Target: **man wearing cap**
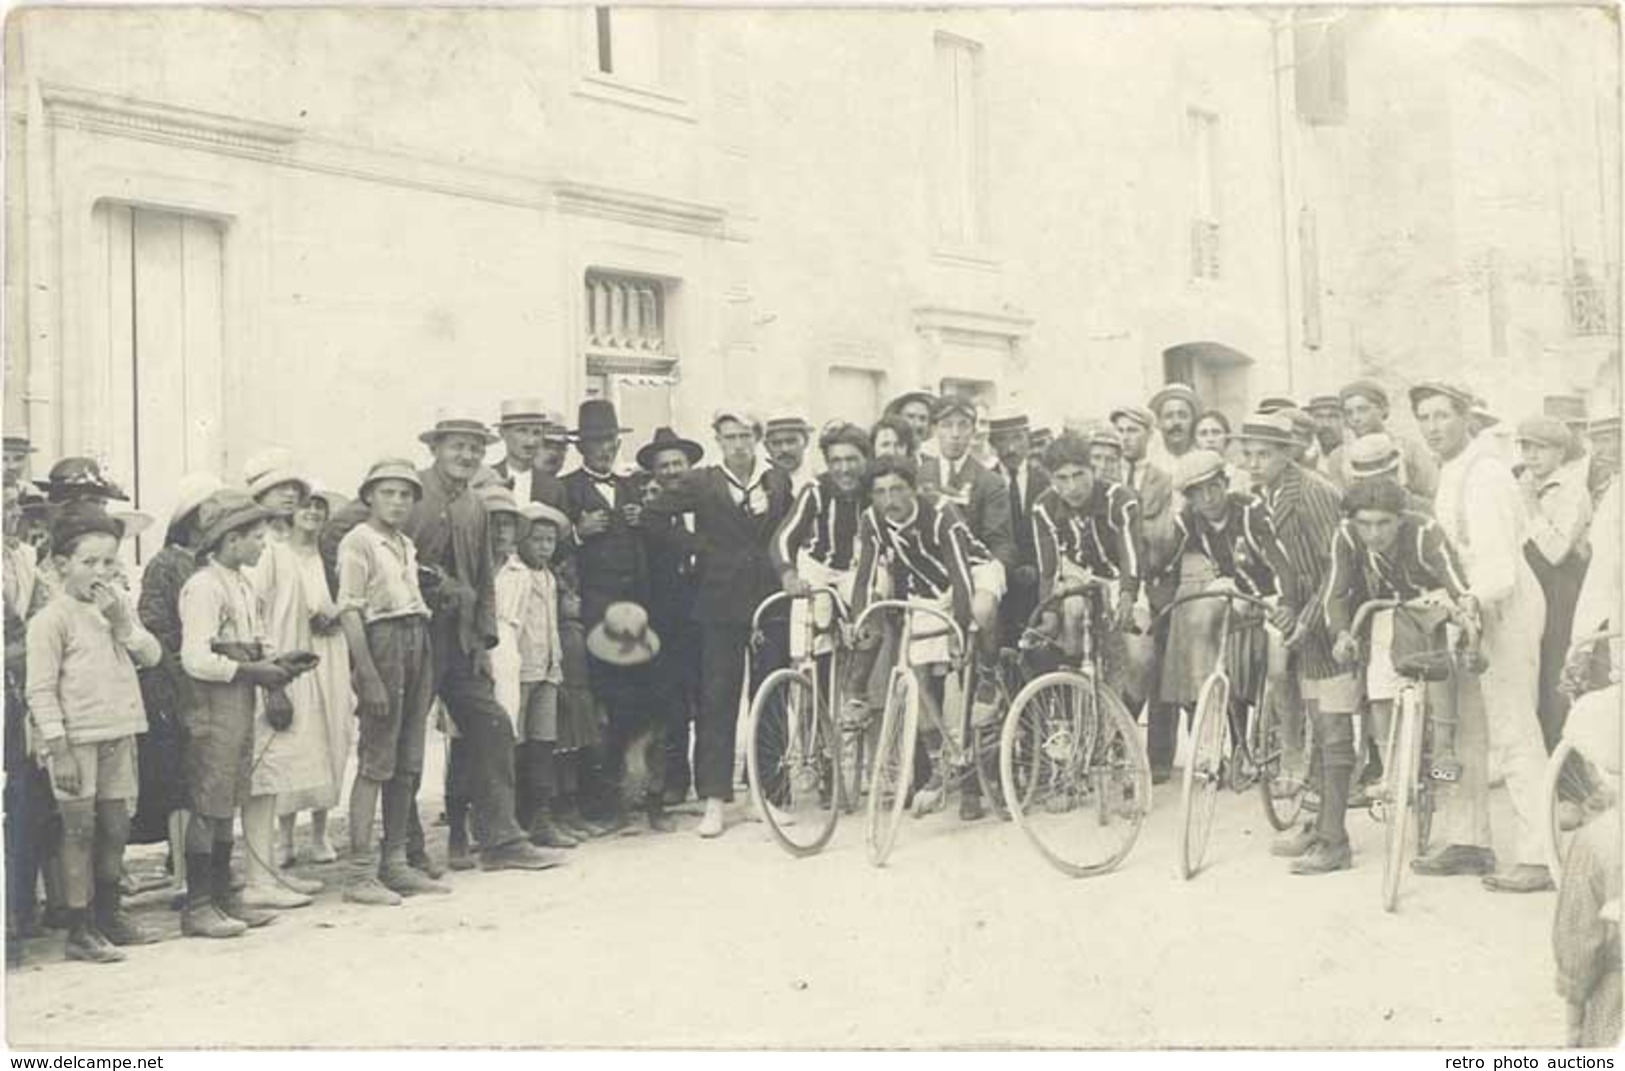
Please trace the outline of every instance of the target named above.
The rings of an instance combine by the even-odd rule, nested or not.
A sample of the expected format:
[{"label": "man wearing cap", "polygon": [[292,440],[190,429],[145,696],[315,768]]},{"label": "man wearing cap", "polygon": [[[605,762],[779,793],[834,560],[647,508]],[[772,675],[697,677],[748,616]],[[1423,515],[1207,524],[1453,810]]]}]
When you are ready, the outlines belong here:
[{"label": "man wearing cap", "polygon": [[[1343,448],[1338,468],[1342,470],[1344,491],[1365,482],[1376,479],[1390,479],[1403,485],[1404,461],[1401,447],[1387,432],[1376,432],[1351,439]],[[1433,501],[1405,488],[1406,510],[1432,517]]]},{"label": "man wearing cap", "polygon": [[973,399],[951,395],[941,398],[935,414],[938,456],[919,459],[919,493],[954,504],[973,534],[992,555],[992,560],[974,565],[973,613],[982,630],[979,640],[983,657],[991,661],[1000,641],[997,626],[1000,603],[1007,591],[1007,579],[1018,561],[1012,530],[1012,510],[1009,487],[970,455],[978,413]]},{"label": "man wearing cap", "polygon": [[1324,461],[1345,443],[1345,426],[1340,395],[1324,394],[1311,397],[1304,408],[1315,425],[1315,438],[1319,457]]},{"label": "man wearing cap", "polygon": [[1147,406],[1156,418],[1163,448],[1170,459],[1177,459],[1194,447],[1194,430],[1197,418],[1202,410],[1200,399],[1195,390],[1187,384],[1175,382],[1168,384],[1154,394]]},{"label": "man wearing cap", "polygon": [[[1411,388],[1411,406],[1427,444],[1440,461],[1435,513],[1438,523],[1460,553],[1471,591],[1480,608],[1483,626],[1482,651],[1489,664],[1482,675],[1457,678],[1458,757],[1463,765],[1459,781],[1441,796],[1434,829],[1435,852],[1413,863],[1413,870],[1424,875],[1481,874],[1491,891],[1529,892],[1551,888],[1539,826],[1542,776],[1545,758],[1536,711],[1539,691],[1538,662],[1531,654],[1531,640],[1540,633],[1545,616],[1544,597],[1523,553],[1529,522],[1512,473],[1488,444],[1470,434],[1469,416],[1477,397],[1455,384],[1432,380]],[[1495,874],[1488,806],[1488,764],[1491,751],[1497,756],[1516,817],[1516,866]]]},{"label": "man wearing cap", "polygon": [[1000,607],[1000,631],[1002,644],[1014,647],[1038,599],[1038,566],[1032,519],[1035,505],[1050,483],[1048,474],[1032,450],[1029,418],[1023,414],[996,415],[988,421],[988,440],[998,460],[1009,498],[1014,548],[1014,562],[1009,577],[1008,591]]},{"label": "man wearing cap", "polygon": [[905,419],[913,430],[915,443],[923,450],[930,441],[938,402],[937,396],[926,390],[916,390],[901,395],[889,402],[885,410],[885,415],[896,415]]},{"label": "man wearing cap", "polygon": [[560,417],[544,409],[539,398],[503,400],[497,430],[505,445],[506,454],[492,468],[520,502],[538,501],[563,510],[567,495],[559,479],[568,443],[568,433]]},{"label": "man wearing cap", "polygon": [[14,481],[20,483],[27,479],[31,455],[36,452],[28,437],[19,435],[5,435],[3,439],[3,465],[3,476],[8,483]]},{"label": "man wearing cap", "polygon": [[[614,405],[606,399],[587,399],[580,404],[574,436],[582,465],[562,478],[566,493],[565,512],[576,527],[577,549],[575,560],[581,601],[581,623],[589,633],[601,622],[609,604],[628,601],[646,607],[649,599],[648,567],[642,530],[643,494],[634,478],[614,473],[623,434],[630,430],[621,426]],[[650,723],[648,712],[654,701],[647,673],[625,674],[600,660],[590,661],[589,688],[611,722],[610,741],[628,739],[618,729]],[[618,785],[607,785],[611,798],[603,802],[612,829],[624,826],[626,819]],[[612,754],[607,759],[610,770],[624,770],[624,756]]]},{"label": "man wearing cap", "polygon": [[818,478],[810,466],[805,463],[812,427],[805,419],[795,415],[775,415],[765,422],[763,442],[771,464],[785,473],[790,480],[793,494],[798,495]]},{"label": "man wearing cap", "polygon": [[1572,636],[1574,608],[1591,558],[1590,527],[1593,511],[1584,452],[1578,438],[1562,421],[1551,417],[1534,417],[1519,424],[1515,440],[1524,461],[1518,481],[1531,527],[1523,551],[1541,586],[1546,602],[1545,626],[1541,641],[1539,719],[1548,752],[1560,738],[1568,704],[1557,688]]},{"label": "man wearing cap", "polygon": [[[1343,820],[1356,759],[1352,716],[1358,699],[1353,673],[1339,665],[1333,654],[1321,597],[1330,568],[1333,540],[1341,519],[1339,491],[1328,480],[1292,461],[1300,442],[1291,418],[1284,412],[1248,417],[1235,437],[1242,445],[1243,462],[1269,511],[1286,558],[1280,577],[1283,604],[1293,624],[1286,641],[1321,765],[1321,804],[1317,825],[1275,844],[1277,855],[1297,858],[1293,873],[1316,874],[1349,868],[1352,860]],[[1288,720],[1288,733],[1295,738],[1295,727]]]},{"label": "man wearing cap", "polygon": [[[1369,379],[1361,379],[1344,386],[1339,392],[1344,423],[1352,440],[1367,436],[1387,433],[1399,450],[1401,461],[1397,479],[1410,493],[1430,502],[1437,488],[1437,463],[1423,444],[1416,439],[1395,434],[1386,428],[1389,412],[1389,397],[1383,385]],[[1332,451],[1327,458],[1326,475],[1341,487],[1346,488],[1351,478],[1348,468],[1348,444]]]},{"label": "man wearing cap", "polygon": [[435,664],[435,690],[457,728],[469,763],[474,822],[482,847],[482,869],[543,869],[556,865],[557,856],[533,848],[515,817],[513,722],[495,698],[489,653],[498,643],[495,609],[494,572],[486,513],[469,484],[481,468],[486,448],[498,439],[479,420],[445,414],[419,437],[434,455],[432,464],[418,473],[424,490],[401,529],[416,545],[421,577],[428,581],[424,595],[432,611],[430,634]]},{"label": "man wearing cap", "polygon": [[1097,478],[1127,485],[1123,464],[1124,445],[1123,436],[1110,426],[1092,430],[1086,437],[1089,450],[1091,467]]},{"label": "man wearing cap", "polygon": [[[651,628],[665,640],[657,665],[660,677],[658,701],[666,704],[664,721],[666,757],[663,800],[668,807],[683,803],[692,784],[690,732],[700,706],[701,680],[700,632],[691,625],[697,596],[700,546],[692,513],[665,514],[644,509],[643,528],[649,576]],[[660,427],[636,455],[638,464],[654,481],[644,490],[646,507],[702,460],[705,451],[700,443],[684,438],[669,427]]]},{"label": "man wearing cap", "polygon": [[[760,462],[757,455],[762,425],[753,415],[732,409],[717,412],[712,423],[722,463],[689,471],[665,486],[649,507],[652,516],[694,515],[696,532],[703,550],[693,618],[701,632],[702,702],[696,723],[695,764],[696,793],[706,802],[699,835],[713,838],[723,833],[725,804],[732,801],[737,722],[744,693],[745,662],[752,615],[760,601],[779,587],[770,552],[771,539],[793,504],[788,477],[778,469]],[[751,691],[783,658],[782,639],[777,651],[757,650],[751,655]]]}]

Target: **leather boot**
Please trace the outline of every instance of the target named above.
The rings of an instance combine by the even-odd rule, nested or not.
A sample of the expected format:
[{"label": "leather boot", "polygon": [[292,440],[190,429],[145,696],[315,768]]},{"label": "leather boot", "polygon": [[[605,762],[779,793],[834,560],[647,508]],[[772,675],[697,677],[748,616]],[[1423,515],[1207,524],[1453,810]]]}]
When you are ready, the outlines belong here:
[{"label": "leather boot", "polygon": [[245,923],[224,914],[215,904],[213,894],[213,881],[210,854],[187,852],[187,888],[186,905],[182,920],[182,935],[211,938],[240,937],[248,928]]},{"label": "leather boot", "polygon": [[99,882],[95,895],[94,908],[95,927],[111,944],[118,946],[143,945],[157,942],[160,938],[159,934],[142,926],[122,910],[121,902],[122,892],[119,882]]},{"label": "leather boot", "polygon": [[231,846],[229,842],[217,842],[207,861],[213,901],[217,909],[228,918],[235,919],[251,929],[266,926],[275,919],[273,912],[245,906],[241,901],[239,892],[234,889],[231,868]]},{"label": "leather boot", "polygon": [[65,959],[96,963],[111,963],[123,961],[126,956],[97,931],[91,920],[89,908],[71,908],[68,912],[68,932],[65,939]]},{"label": "leather boot", "polygon": [[379,880],[386,889],[402,896],[413,896],[423,894],[448,894],[453,890],[448,886],[436,881],[408,864],[404,847],[387,848],[378,876]]},{"label": "leather boot", "polygon": [[533,817],[529,830],[529,838],[532,844],[540,847],[560,849],[573,849],[579,846],[581,842],[562,827],[548,810],[538,810]]}]

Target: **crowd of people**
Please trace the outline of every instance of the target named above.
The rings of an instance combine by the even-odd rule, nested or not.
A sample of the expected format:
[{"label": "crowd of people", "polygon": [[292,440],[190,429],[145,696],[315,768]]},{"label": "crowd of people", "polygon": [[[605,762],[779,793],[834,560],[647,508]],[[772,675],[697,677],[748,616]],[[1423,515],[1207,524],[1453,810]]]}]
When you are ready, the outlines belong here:
[{"label": "crowd of people", "polygon": [[[917,390],[895,399],[872,427],[724,409],[713,416],[709,446],[662,426],[629,457],[613,404],[583,401],[573,428],[536,398],[503,401],[494,427],[472,414],[445,414],[418,436],[431,458],[380,457],[348,495],[318,485],[288,449],[258,452],[233,483],[206,472],[183,478],[171,517],[145,517],[92,458],[64,457],[35,481],[28,439],[5,438],[6,798],[9,952],[42,926],[65,928],[68,958],[107,963],[154,936],[123,908],[126,843],[168,841],[187,936],[231,938],[309,902],[322,883],[293,874],[298,815],[309,814],[309,862],[344,862],[343,898],[372,906],[448,891],[443,868],[549,870],[587,840],[638,827],[671,832],[670,808],[696,795],[703,839],[723,834],[740,777],[735,733],[743,698],[791,652],[788,628],[752,636],[752,612],[769,595],[835,587],[856,611],[882,594],[948,611],[967,629],[982,667],[1035,628],[1075,655],[1085,615],[1096,615],[1106,679],[1144,719],[1154,782],[1172,776],[1180,726],[1216,656],[1218,619],[1205,602],[1158,615],[1182,593],[1219,586],[1262,601],[1229,646],[1237,702],[1255,700],[1266,675],[1290,733],[1280,790],[1313,792],[1313,818],[1271,846],[1301,876],[1352,866],[1346,818],[1376,774],[1397,684],[1393,652],[1416,630],[1389,610],[1356,636],[1353,615],[1369,599],[1433,606],[1427,628],[1476,637],[1481,672],[1460,681],[1440,759],[1454,771],[1420,875],[1477,875],[1492,892],[1531,893],[1553,888],[1536,826],[1541,768],[1570,708],[1563,670],[1572,639],[1614,623],[1618,567],[1596,568],[1619,524],[1619,422],[1531,418],[1507,429],[1470,388],[1433,380],[1404,395],[1423,442],[1389,430],[1389,390],[1363,379],[1303,403],[1271,396],[1235,425],[1184,384],[1052,431],[1015,412],[984,416],[972,399]],[[444,861],[428,850],[419,808],[427,733],[447,734]],[[843,718],[876,715],[888,641],[855,635]],[[1497,863],[1486,801],[1492,778],[1504,779],[1516,824],[1513,859]],[[135,569],[130,540],[162,522],[162,546]],[[348,788],[348,844],[336,844],[327,819]],[[959,803],[964,821],[985,815],[972,778]],[[1107,581],[1108,597],[1068,595],[1087,578]],[[1056,592],[1062,612],[1033,615]]]}]

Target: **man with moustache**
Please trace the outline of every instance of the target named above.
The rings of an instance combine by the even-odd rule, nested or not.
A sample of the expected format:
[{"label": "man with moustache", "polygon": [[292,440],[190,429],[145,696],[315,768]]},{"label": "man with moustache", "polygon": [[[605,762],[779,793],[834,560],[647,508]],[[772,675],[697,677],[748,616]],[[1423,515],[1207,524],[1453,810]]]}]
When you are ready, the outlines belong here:
[{"label": "man with moustache", "polygon": [[568,433],[559,415],[545,410],[539,398],[509,399],[502,403],[498,431],[505,445],[506,455],[491,468],[520,502],[531,501],[543,502],[561,510],[565,508],[567,496],[559,476],[565,460],[568,444]]}]

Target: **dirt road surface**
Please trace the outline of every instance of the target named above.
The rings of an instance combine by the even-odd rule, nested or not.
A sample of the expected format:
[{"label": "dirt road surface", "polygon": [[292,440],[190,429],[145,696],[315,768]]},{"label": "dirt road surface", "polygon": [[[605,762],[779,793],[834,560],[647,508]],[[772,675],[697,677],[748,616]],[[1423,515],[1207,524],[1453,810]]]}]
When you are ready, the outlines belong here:
[{"label": "dirt road surface", "polygon": [[[568,866],[542,874],[453,874],[454,893],[389,908],[359,908],[339,900],[337,866],[302,869],[335,883],[317,902],[239,940],[174,939],[132,951],[126,964],[101,967],[60,961],[60,934],[29,942],[29,963],[7,974],[11,1044],[45,1048],[238,1046],[659,1046],[1500,1047],[1561,1045],[1564,1009],[1553,993],[1549,930],[1555,895],[1490,895],[1473,879],[1409,879],[1398,914],[1379,909],[1381,827],[1363,814],[1352,816],[1357,869],[1323,878],[1294,878],[1266,851],[1271,835],[1254,795],[1222,797],[1205,871],[1188,884],[1175,876],[1176,791],[1166,786],[1129,862],[1109,877],[1071,881],[1046,867],[1009,823],[960,824],[951,812],[906,822],[889,867],[876,871],[865,862],[860,821],[847,819],[824,854],[796,861],[776,847],[760,824],[734,824],[720,841],[698,840],[693,813],[680,814],[680,832],[597,841],[574,852]],[[178,934],[178,917],[156,903],[142,917]],[[1510,812],[1496,793],[1497,832],[1510,832]]]}]

